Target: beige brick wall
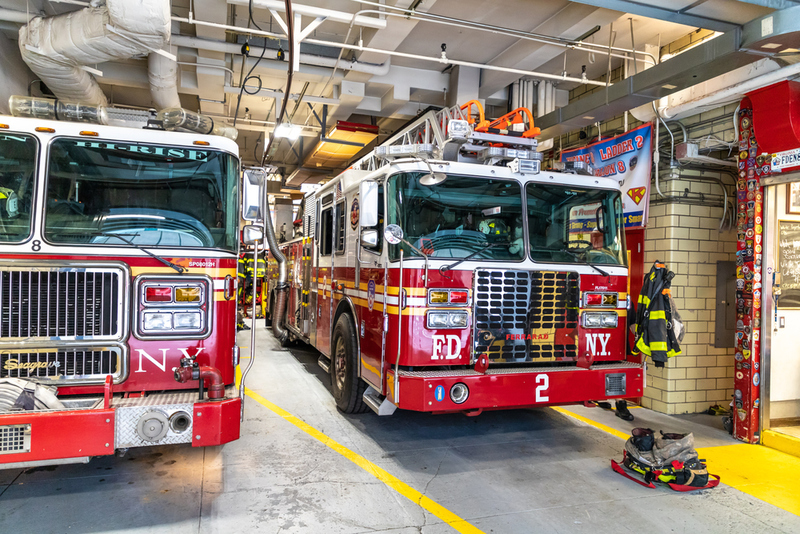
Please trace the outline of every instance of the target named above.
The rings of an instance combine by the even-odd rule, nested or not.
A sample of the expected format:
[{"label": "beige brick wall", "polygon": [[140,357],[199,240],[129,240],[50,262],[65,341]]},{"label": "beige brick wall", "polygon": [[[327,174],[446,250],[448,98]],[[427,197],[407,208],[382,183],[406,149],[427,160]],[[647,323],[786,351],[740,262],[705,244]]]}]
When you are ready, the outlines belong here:
[{"label": "beige brick wall", "polygon": [[[667,200],[661,199],[653,186],[651,193],[650,216],[645,236],[645,273],[656,259],[665,262],[676,275],[672,282],[672,294],[686,327],[685,337],[681,345],[682,354],[669,360],[664,369],[648,365],[647,386],[642,403],[646,407],[668,414],[693,413],[704,411],[712,404],[727,404],[733,393],[734,348],[714,348],[717,261],[736,261],[736,230],[720,230],[723,193],[719,185],[697,180],[701,178],[722,177],[730,199],[734,192],[732,177],[710,172],[681,170],[679,178],[672,179],[662,174],[660,180],[661,192],[668,196],[682,196],[689,192],[686,198]],[[731,118],[735,104],[680,121],[688,128],[691,140],[710,136],[729,141],[733,138]]]}]

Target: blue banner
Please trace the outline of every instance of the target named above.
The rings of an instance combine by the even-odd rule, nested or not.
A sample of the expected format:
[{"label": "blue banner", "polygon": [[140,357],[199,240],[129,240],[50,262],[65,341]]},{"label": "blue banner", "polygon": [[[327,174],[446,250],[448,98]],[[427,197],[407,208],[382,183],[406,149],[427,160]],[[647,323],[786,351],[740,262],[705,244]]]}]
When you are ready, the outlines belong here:
[{"label": "blue banner", "polygon": [[651,124],[648,123],[624,134],[595,143],[582,148],[563,151],[561,155],[561,161],[585,161],[591,165],[595,176],[612,178],[622,183],[623,201],[625,227],[644,227],[647,222],[652,162],[651,135]]}]

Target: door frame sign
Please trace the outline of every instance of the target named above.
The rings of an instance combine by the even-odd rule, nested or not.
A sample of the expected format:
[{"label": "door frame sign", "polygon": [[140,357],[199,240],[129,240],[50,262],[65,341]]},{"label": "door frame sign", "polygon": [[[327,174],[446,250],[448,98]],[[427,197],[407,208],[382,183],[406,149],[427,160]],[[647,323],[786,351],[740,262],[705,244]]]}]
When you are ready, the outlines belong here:
[{"label": "door frame sign", "polygon": [[626,133],[578,149],[562,151],[561,162],[576,161],[583,161],[592,165],[594,176],[614,178],[622,184],[623,200],[623,209],[626,228],[646,227],[648,215],[652,162],[651,136],[652,124],[648,123]]}]

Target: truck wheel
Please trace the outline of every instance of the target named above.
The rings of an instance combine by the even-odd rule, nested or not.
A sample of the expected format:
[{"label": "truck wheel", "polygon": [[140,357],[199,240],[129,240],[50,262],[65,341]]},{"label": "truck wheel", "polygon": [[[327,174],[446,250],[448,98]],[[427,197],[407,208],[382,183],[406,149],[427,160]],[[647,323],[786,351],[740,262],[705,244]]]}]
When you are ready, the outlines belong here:
[{"label": "truck wheel", "polygon": [[357,348],[354,328],[348,315],[342,315],[338,320],[334,329],[332,341],[331,375],[333,395],[338,409],[348,414],[365,412],[368,408],[363,399],[363,394],[366,389],[366,384],[358,375]]}]

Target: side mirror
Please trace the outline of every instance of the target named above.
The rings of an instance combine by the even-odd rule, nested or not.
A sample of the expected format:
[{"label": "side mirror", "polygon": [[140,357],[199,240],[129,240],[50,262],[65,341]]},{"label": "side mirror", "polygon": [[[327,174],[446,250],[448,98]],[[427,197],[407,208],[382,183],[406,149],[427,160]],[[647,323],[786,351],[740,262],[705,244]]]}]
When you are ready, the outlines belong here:
[{"label": "side mirror", "polygon": [[378,186],[377,182],[371,181],[365,181],[360,184],[359,194],[361,203],[360,210],[360,218],[359,223],[361,227],[372,227],[378,225],[378,213],[379,209],[378,202]]},{"label": "side mirror", "polygon": [[596,227],[598,231],[605,233],[605,210],[603,206],[599,206],[596,211]]},{"label": "side mirror", "polygon": [[262,204],[263,189],[265,182],[265,174],[263,170],[259,169],[248,169],[244,171],[242,183],[242,219],[249,221],[255,221],[263,219],[261,203]]},{"label": "side mirror", "polygon": [[388,243],[395,245],[399,243],[403,240],[404,234],[402,229],[399,225],[393,224],[389,224],[385,229],[384,236]]},{"label": "side mirror", "polygon": [[373,229],[367,229],[361,231],[361,242],[362,246],[369,248],[375,248],[378,246],[379,234],[377,230]]},{"label": "side mirror", "polygon": [[243,242],[248,245],[253,245],[264,239],[264,233],[262,227],[255,225],[247,225],[243,227]]}]

